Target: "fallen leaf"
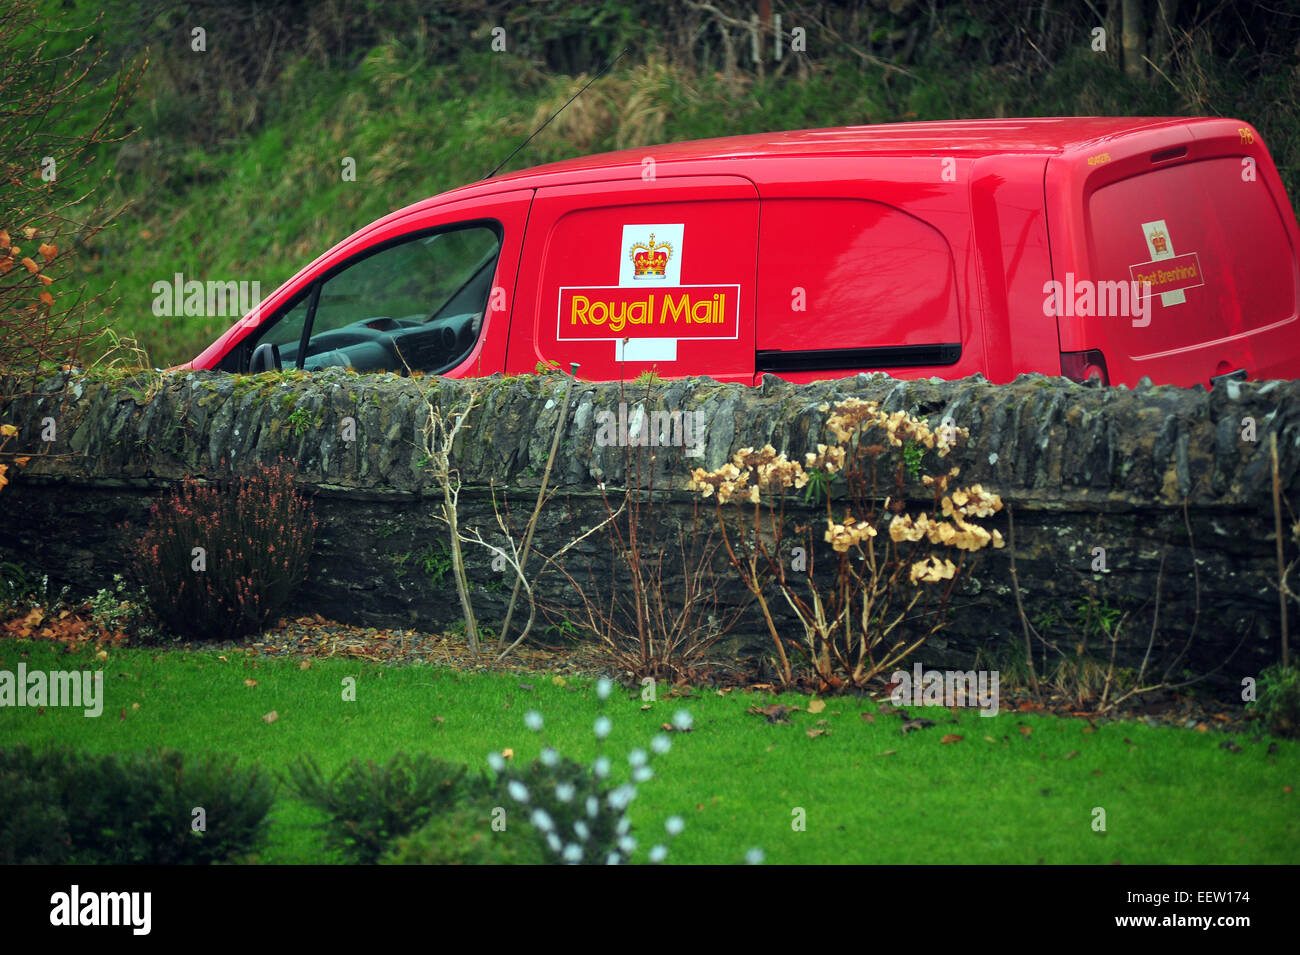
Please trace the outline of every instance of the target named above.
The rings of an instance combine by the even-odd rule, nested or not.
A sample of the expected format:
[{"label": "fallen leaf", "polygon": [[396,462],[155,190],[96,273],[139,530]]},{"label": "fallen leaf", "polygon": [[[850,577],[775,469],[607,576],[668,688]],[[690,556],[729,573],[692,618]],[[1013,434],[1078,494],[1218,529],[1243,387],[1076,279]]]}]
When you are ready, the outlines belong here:
[{"label": "fallen leaf", "polygon": [[228,662],[227,656],[221,655],[217,658],[222,662]]},{"label": "fallen leaf", "polygon": [[504,748],[501,754],[503,758],[508,759],[513,759],[514,753],[513,748]]},{"label": "fallen leaf", "polygon": [[874,724],[874,714],[866,713],[865,712],[860,714],[861,719],[865,720],[866,722]]},{"label": "fallen leaf", "polygon": [[901,728],[901,732],[904,736],[910,731],[932,727],[936,725],[933,721],[922,718],[909,720],[904,723]]},{"label": "fallen leaf", "polygon": [[1023,736],[1027,737],[1031,735],[1033,731],[1033,727],[1022,726],[1018,729]]},{"label": "fallen leaf", "polygon": [[645,704],[641,707],[641,711],[647,711],[651,709],[652,708],[651,704]]},{"label": "fallen leaf", "polygon": [[788,723],[787,714],[798,710],[798,707],[790,707],[780,704],[772,704],[766,707],[750,706],[747,710],[747,714],[765,716],[769,723]]},{"label": "fallen leaf", "polygon": [[553,685],[558,687],[562,687],[566,686],[566,680],[561,676],[557,676],[559,675],[553,677],[551,681]]},{"label": "fallen leaf", "polygon": [[519,688],[528,691],[532,691],[534,688],[534,684],[518,683]]},{"label": "fallen leaf", "polygon": [[811,729],[806,732],[806,735],[810,738],[814,738],[829,733],[829,730],[821,729]]},{"label": "fallen leaf", "polygon": [[948,744],[962,741],[964,737],[958,734],[947,734],[941,738],[941,744]]},{"label": "fallen leaf", "polygon": [[263,722],[270,724],[278,720],[278,712],[273,710],[266,714],[261,718]]},{"label": "fallen leaf", "polygon": [[140,704],[137,702],[133,702],[132,706],[132,710],[137,712],[140,708]]},{"label": "fallen leaf", "polygon": [[1064,760],[1070,760],[1078,756],[1079,752],[1076,750],[1072,750],[1064,756]]},{"label": "fallen leaf", "polygon": [[891,749],[877,754],[878,757],[895,755],[897,751]]},{"label": "fallen leaf", "polygon": [[299,664],[299,669],[304,671],[310,669],[312,665],[311,659],[303,659]]},{"label": "fallen leaf", "polygon": [[244,681],[244,685],[247,687],[254,687],[258,685],[258,681],[247,677]]},{"label": "fallen leaf", "polygon": [[808,703],[807,711],[812,714],[816,714],[820,713],[825,709],[826,705],[824,701],[820,699],[813,699]]},{"label": "fallen leaf", "polygon": [[996,743],[996,740],[991,736],[985,734],[984,738],[987,742],[992,743]]},{"label": "fallen leaf", "polygon": [[445,718],[441,716],[433,716],[433,721],[440,724],[445,722]]},{"label": "fallen leaf", "polygon": [[1195,725],[1196,732],[1204,733],[1208,731],[1208,725],[1202,722]]},{"label": "fallen leaf", "polygon": [[[124,721],[126,718],[126,712],[125,708],[120,709],[119,721]],[[43,709],[40,711],[43,712]]]},{"label": "fallen leaf", "polygon": [[108,655],[106,651],[100,650],[96,655],[97,659],[102,662],[108,660]]},{"label": "fallen leaf", "polygon": [[1285,785],[1283,789],[1284,794],[1291,794],[1292,790],[1292,785]]}]

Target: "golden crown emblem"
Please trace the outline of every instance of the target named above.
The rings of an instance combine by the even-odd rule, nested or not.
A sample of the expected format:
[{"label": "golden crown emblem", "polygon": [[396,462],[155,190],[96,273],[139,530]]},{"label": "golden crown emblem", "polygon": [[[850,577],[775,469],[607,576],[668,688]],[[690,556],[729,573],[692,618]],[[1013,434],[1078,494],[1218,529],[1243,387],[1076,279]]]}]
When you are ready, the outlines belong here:
[{"label": "golden crown emblem", "polygon": [[1157,229],[1151,233],[1150,238],[1153,247],[1157,253],[1162,253],[1166,251],[1168,247],[1166,235],[1161,230]]},{"label": "golden crown emblem", "polygon": [[647,242],[634,242],[629,249],[629,257],[633,265],[633,279],[662,278],[666,275],[666,267],[673,252],[671,244],[664,242],[655,243],[655,234],[651,233]]}]

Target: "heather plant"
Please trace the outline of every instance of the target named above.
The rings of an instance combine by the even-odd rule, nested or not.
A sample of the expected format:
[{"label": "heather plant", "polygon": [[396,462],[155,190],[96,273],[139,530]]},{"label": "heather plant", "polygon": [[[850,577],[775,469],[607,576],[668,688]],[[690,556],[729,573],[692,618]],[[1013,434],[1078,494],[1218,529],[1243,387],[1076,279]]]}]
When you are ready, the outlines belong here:
[{"label": "heather plant", "polygon": [[[523,768],[514,766],[497,752],[487,759],[503,804],[524,815],[532,829],[541,836],[552,855],[550,861],[571,864],[623,864],[631,861],[639,845],[625,811],[639,794],[639,786],[653,780],[652,757],[668,753],[673,743],[666,733],[655,734],[647,749],[635,748],[626,755],[627,775],[615,771],[615,762],[603,752],[604,742],[612,730],[612,718],[602,712],[592,725],[599,753],[589,766],[565,757],[547,745],[537,759]],[[669,854],[665,842],[656,842],[646,853],[647,861],[660,864]],[[525,726],[540,734],[545,729],[542,714],[532,710],[525,715]],[[680,709],[674,717],[674,728],[682,733],[691,729],[692,719],[688,711]],[[676,836],[685,827],[681,816],[671,816],[663,824],[668,837]],[[613,682],[604,678],[597,683],[596,694],[603,702],[611,693]]]},{"label": "heather plant", "polygon": [[283,606],[305,577],[317,525],[307,501],[296,492],[290,472],[283,464],[255,467],[248,475],[236,476],[224,485],[206,486],[188,477],[168,496],[152,505],[149,524],[130,545],[138,576],[154,614],[170,630],[184,636],[212,639],[234,638],[260,631]]},{"label": "heather plant", "polygon": [[[820,443],[799,462],[772,448],[743,448],[719,469],[694,469],[689,488],[715,503],[724,547],[734,569],[756,600],[776,649],[781,679],[788,683],[794,678],[785,646],[788,641],[809,661],[821,688],[862,687],[895,667],[946,624],[950,599],[972,566],[974,553],[988,546],[1003,547],[1001,534],[978,523],[1003,507],[999,496],[978,486],[954,487],[958,467],[936,474],[924,473],[928,454],[944,458],[969,432],[948,423],[932,429],[926,421],[901,411],[885,413],[876,402],[850,397],[833,406],[821,404],[834,443]],[[814,486],[824,506],[824,517],[789,529],[784,511],[790,494]],[[782,640],[771,606],[777,595],[788,605],[803,632],[799,641]],[[931,500],[919,510],[908,511],[909,478],[919,477]],[[830,563],[830,572],[818,576],[818,564]]]}]

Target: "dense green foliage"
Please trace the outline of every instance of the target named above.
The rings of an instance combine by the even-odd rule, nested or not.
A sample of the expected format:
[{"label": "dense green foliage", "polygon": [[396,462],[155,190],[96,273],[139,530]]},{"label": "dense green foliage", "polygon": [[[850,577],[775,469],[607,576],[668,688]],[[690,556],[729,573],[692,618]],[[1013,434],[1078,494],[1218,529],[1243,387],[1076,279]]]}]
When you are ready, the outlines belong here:
[{"label": "dense green foliage", "polygon": [[328,779],[309,755],[289,765],[287,772],[289,784],[299,799],[329,814],[322,826],[329,846],[340,850],[349,862],[368,864],[376,862],[394,840],[451,811],[473,786],[465,779],[466,767],[450,765],[423,753],[413,757],[400,752],[383,764],[353,760]]},{"label": "dense green foliage", "polygon": [[1283,667],[1280,663],[1263,669],[1259,680],[1257,700],[1250,707],[1261,719],[1267,732],[1280,737],[1300,738],[1300,667],[1293,666]]},{"label": "dense green foliage", "polygon": [[259,768],[237,766],[234,757],[215,755],[188,757],[176,750],[152,749],[141,754],[105,755],[62,749],[35,751],[21,745],[0,751],[0,864],[202,864],[232,860],[251,852],[265,836],[268,813],[274,799],[274,784]]}]

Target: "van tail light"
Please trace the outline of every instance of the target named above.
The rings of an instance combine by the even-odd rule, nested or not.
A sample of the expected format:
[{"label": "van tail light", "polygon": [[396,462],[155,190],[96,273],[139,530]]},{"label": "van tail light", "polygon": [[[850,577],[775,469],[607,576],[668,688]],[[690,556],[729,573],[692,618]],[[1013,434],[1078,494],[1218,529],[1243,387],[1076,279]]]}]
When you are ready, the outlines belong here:
[{"label": "van tail light", "polygon": [[1109,385],[1108,373],[1103,353],[1098,348],[1083,351],[1060,353],[1062,375],[1078,383],[1096,382],[1102,385]]}]

